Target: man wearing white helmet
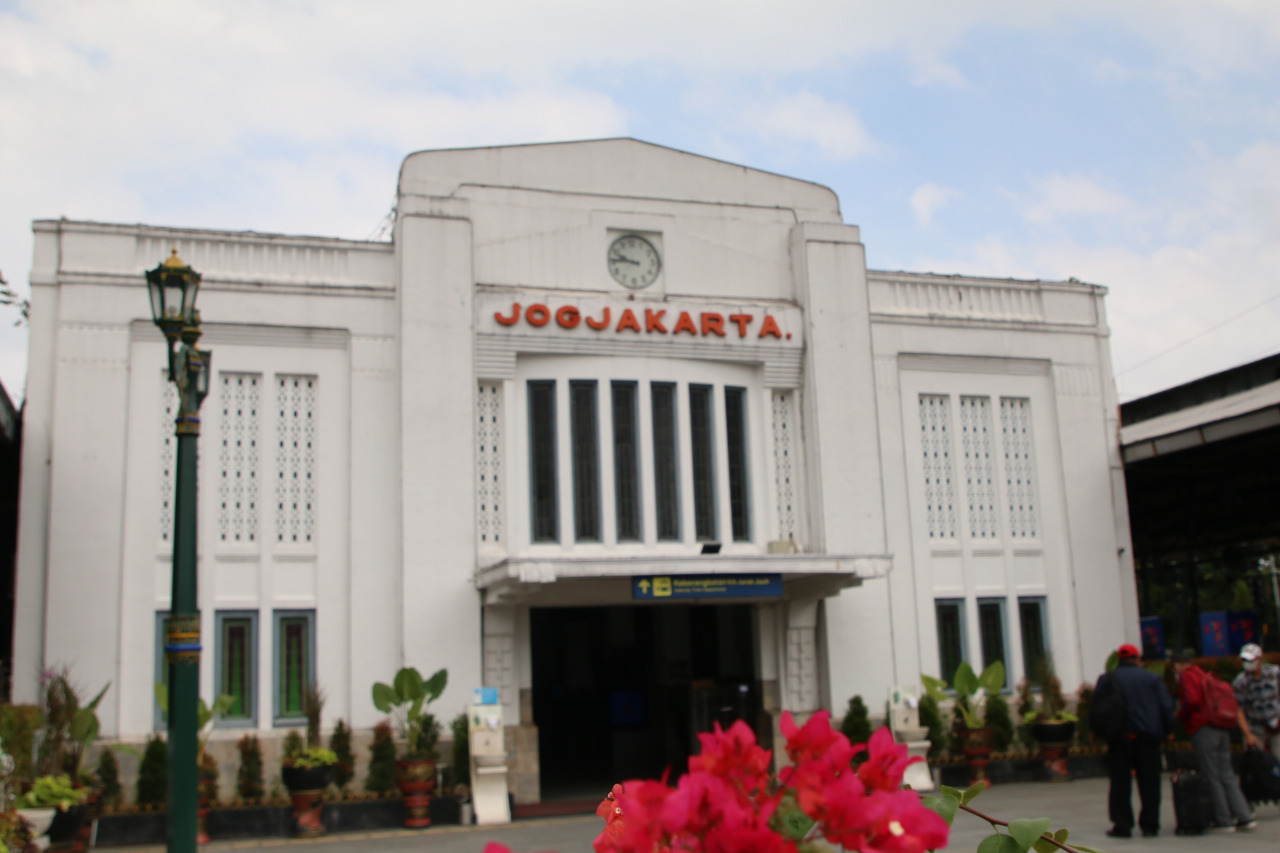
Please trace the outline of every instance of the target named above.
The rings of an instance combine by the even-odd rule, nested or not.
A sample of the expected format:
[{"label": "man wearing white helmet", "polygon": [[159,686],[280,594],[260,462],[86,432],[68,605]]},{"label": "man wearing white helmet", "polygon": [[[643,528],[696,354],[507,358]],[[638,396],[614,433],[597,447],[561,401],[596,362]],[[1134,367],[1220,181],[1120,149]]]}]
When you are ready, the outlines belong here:
[{"label": "man wearing white helmet", "polygon": [[1280,666],[1265,663],[1262,650],[1257,644],[1249,643],[1242,647],[1239,654],[1244,669],[1232,682],[1239,707],[1241,722],[1240,726],[1246,747],[1263,747],[1280,758]]}]

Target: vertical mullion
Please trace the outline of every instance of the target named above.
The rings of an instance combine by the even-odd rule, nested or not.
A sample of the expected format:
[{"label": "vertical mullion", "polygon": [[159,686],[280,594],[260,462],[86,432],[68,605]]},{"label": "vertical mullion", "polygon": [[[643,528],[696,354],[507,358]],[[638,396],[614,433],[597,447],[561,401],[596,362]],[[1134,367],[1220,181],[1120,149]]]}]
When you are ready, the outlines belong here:
[{"label": "vertical mullion", "polygon": [[644,382],[636,385],[637,459],[637,475],[639,479],[639,488],[641,531],[641,541],[655,544],[658,540],[658,518],[657,479],[655,474],[656,454],[652,399],[652,383]]}]

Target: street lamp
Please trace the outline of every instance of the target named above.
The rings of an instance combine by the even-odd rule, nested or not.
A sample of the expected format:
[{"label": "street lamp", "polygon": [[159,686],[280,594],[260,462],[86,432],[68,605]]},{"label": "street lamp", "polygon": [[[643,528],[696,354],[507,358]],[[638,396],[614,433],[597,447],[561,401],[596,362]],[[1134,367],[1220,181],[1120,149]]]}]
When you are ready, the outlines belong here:
[{"label": "street lamp", "polygon": [[171,599],[165,646],[169,684],[168,722],[169,736],[169,800],[168,853],[195,853],[197,826],[197,713],[200,651],[200,625],[197,604],[197,447],[200,406],[208,392],[212,353],[195,347],[201,334],[199,313],[195,306],[201,276],[179,258],[175,248],[170,258],[146,274],[153,319],[167,341],[169,378],[177,388],[179,400],[175,428],[177,452]]}]

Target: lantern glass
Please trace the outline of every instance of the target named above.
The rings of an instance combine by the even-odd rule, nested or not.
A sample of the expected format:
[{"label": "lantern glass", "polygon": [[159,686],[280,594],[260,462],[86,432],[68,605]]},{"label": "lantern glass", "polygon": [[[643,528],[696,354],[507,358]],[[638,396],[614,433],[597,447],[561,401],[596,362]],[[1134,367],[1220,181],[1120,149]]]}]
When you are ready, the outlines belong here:
[{"label": "lantern glass", "polygon": [[200,398],[204,398],[208,394],[212,369],[211,361],[212,355],[211,351],[207,350],[197,350],[201,364],[201,368],[198,372],[196,378],[196,392]]},{"label": "lantern glass", "polygon": [[160,325],[175,323],[193,325],[196,318],[196,300],[201,276],[179,259],[175,248],[171,257],[155,269],[146,274],[153,317],[153,321]]}]

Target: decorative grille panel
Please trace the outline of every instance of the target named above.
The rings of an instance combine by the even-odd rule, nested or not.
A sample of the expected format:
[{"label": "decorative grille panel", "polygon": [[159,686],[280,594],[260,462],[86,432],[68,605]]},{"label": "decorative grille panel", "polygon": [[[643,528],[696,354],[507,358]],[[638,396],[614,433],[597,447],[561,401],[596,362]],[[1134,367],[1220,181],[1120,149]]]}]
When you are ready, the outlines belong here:
[{"label": "decorative grille panel", "polygon": [[932,395],[922,394],[919,398],[924,481],[928,531],[931,539],[955,539],[957,527],[955,505],[954,467],[951,447],[949,397],[945,395]]},{"label": "decorative grille panel", "polygon": [[502,383],[483,382],[478,385],[476,423],[477,524],[480,543],[497,544],[503,540],[502,491],[503,478],[502,429]]},{"label": "decorative grille panel", "polygon": [[1039,536],[1039,527],[1031,426],[1030,401],[1024,398],[1000,398],[1009,531],[1012,538],[1035,538]]},{"label": "decorative grille panel", "polygon": [[219,504],[218,519],[219,541],[226,543],[256,543],[258,539],[258,443],[260,416],[260,393],[261,377],[257,374],[221,373],[221,415],[219,461]]},{"label": "decorative grille panel", "polygon": [[975,539],[992,539],[998,536],[998,529],[993,464],[993,446],[991,430],[990,397],[960,396],[961,439],[964,460],[970,534]]},{"label": "decorative grille panel", "polygon": [[176,455],[177,439],[175,435],[175,420],[178,408],[178,396],[176,388],[169,379],[167,370],[161,372],[161,392],[160,407],[161,415],[160,432],[162,439],[160,450],[160,543],[171,545],[174,531],[174,509],[176,482]]},{"label": "decorative grille panel", "polygon": [[794,540],[796,533],[796,491],[794,473],[794,461],[792,392],[775,390],[772,395],[773,453],[775,488],[778,511],[778,538],[781,542]]},{"label": "decorative grille panel", "polygon": [[316,387],[317,377],[277,375],[277,431],[276,468],[277,473],[276,498],[276,542],[293,545],[309,545],[315,542]]}]

